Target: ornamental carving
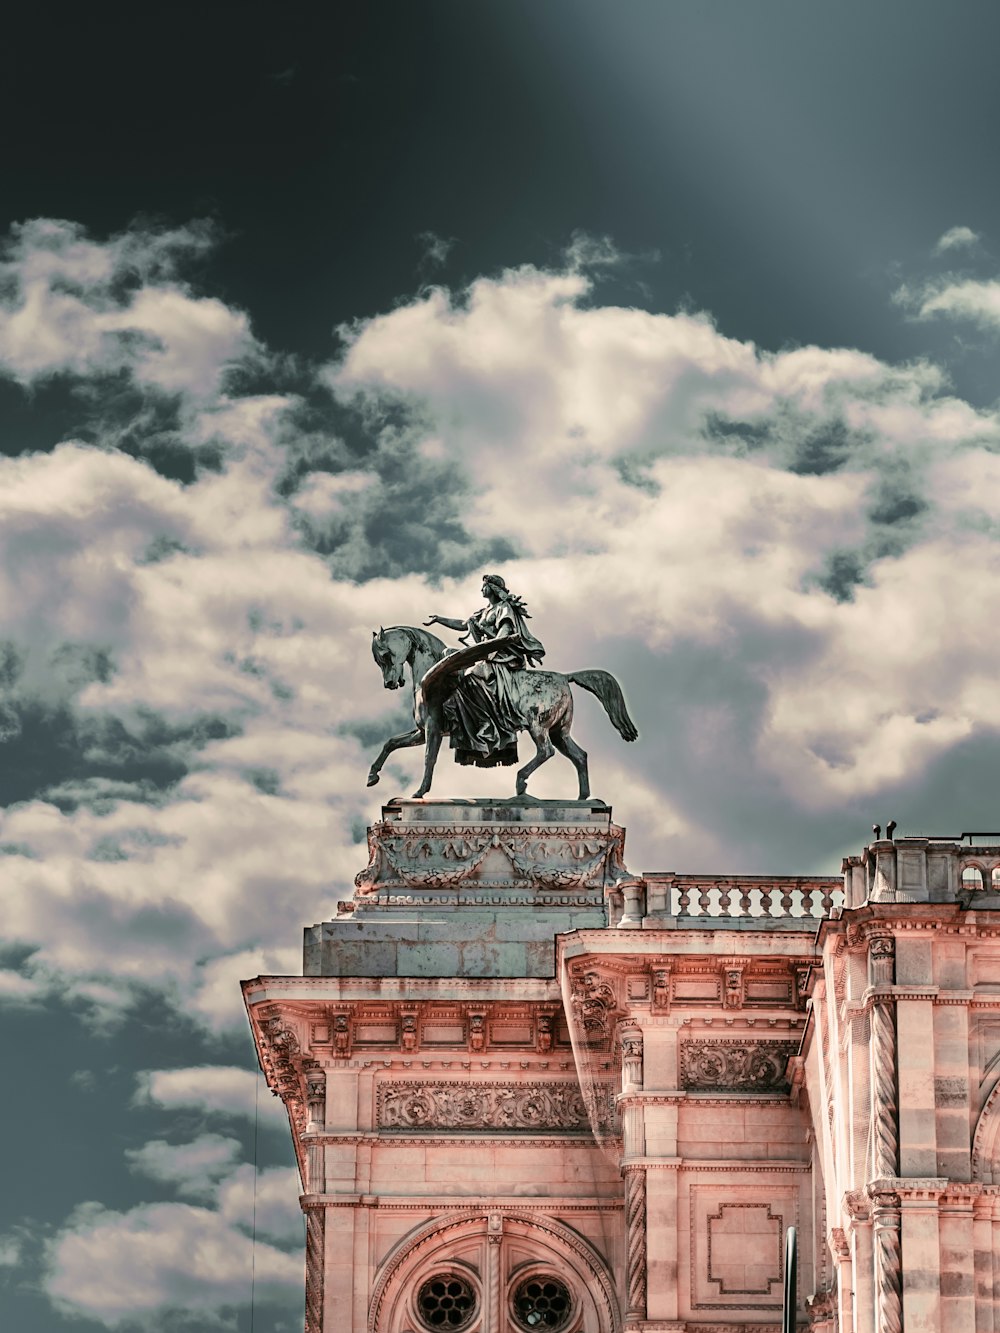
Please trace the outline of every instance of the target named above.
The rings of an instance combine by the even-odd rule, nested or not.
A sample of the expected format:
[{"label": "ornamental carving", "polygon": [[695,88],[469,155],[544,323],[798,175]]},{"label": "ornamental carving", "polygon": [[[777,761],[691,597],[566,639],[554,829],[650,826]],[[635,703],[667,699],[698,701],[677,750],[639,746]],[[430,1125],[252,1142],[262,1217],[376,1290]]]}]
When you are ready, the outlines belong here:
[{"label": "ornamental carving", "polygon": [[627,874],[623,862],[623,830],[599,831],[532,826],[507,827],[487,833],[481,827],[451,828],[437,832],[401,833],[396,822],[379,822],[368,831],[369,865],[354,878],[360,894],[375,894],[380,887],[397,886],[420,890],[452,889],[475,876],[492,852],[500,856],[480,882],[496,887],[521,882],[533,888],[601,891]]},{"label": "ornamental carving", "polygon": [[617,1009],[617,1001],[614,989],[595,972],[588,972],[574,978],[571,1002],[576,1023],[582,1027],[587,1043],[597,1043],[606,1039],[609,1032],[609,1017]]},{"label": "ornamental carving", "polygon": [[262,1067],[271,1090],[285,1102],[294,1123],[300,1132],[304,1132],[306,1122],[302,1084],[298,1067],[300,1063],[300,1046],[295,1033],[285,1025],[285,1020],[279,1015],[273,1015],[260,1021],[261,1042],[260,1047]]},{"label": "ornamental carving", "polygon": [[589,1122],[582,1095],[576,1082],[551,1082],[529,1083],[424,1083],[410,1082],[381,1084],[377,1096],[377,1124],[380,1129],[496,1130],[529,1132],[557,1130],[586,1131]]},{"label": "ornamental carving", "polygon": [[681,1085],[684,1089],[699,1091],[750,1091],[776,1093],[787,1092],[789,1087],[786,1075],[787,1060],[797,1051],[797,1043],[785,1041],[752,1042],[736,1040],[682,1041],[680,1048]]}]

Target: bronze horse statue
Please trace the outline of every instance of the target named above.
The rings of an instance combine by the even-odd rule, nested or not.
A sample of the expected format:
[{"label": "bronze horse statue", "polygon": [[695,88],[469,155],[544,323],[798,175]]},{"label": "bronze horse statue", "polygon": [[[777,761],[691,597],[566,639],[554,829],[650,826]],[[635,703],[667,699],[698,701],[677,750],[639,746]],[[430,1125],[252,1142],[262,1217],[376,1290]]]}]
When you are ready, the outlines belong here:
[{"label": "bronze horse statue", "polygon": [[[414,700],[414,729],[389,738],[369,770],[367,786],[376,785],[384,762],[395,749],[425,745],[424,776],[413,798],[423,798],[430,788],[442,736],[449,733],[443,705],[465,670],[504,646],[504,639],[488,639],[451,653],[439,638],[425,629],[411,626],[397,626],[373,632],[372,651],[387,690],[405,686],[405,668],[409,666]],[[528,731],[536,747],[536,755],[516,773],[516,795],[526,795],[528,777],[558,750],[573,763],[578,776],[580,800],[590,796],[587,754],[570,736],[573,713],[572,683],[597,696],[615,728],[626,741],[634,741],[639,735],[628,713],[620,686],[614,676],[603,670],[583,670],[565,674],[537,669],[512,671],[511,682],[523,723],[521,729]]]}]

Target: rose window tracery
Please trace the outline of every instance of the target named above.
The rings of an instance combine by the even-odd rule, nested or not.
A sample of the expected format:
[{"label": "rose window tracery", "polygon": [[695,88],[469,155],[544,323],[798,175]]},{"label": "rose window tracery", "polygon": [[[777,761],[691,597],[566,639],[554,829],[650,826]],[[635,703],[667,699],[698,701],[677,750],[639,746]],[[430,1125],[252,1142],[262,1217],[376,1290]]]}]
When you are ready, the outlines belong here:
[{"label": "rose window tracery", "polygon": [[571,1314],[572,1303],[569,1291],[561,1281],[549,1275],[536,1275],[520,1283],[513,1296],[512,1307],[515,1320],[524,1330],[556,1330],[566,1324]]},{"label": "rose window tracery", "polygon": [[417,1310],[421,1320],[427,1328],[434,1330],[461,1330],[470,1323],[476,1312],[477,1302],[475,1291],[466,1279],[454,1273],[447,1272],[436,1274],[423,1283],[418,1292],[416,1300]]}]

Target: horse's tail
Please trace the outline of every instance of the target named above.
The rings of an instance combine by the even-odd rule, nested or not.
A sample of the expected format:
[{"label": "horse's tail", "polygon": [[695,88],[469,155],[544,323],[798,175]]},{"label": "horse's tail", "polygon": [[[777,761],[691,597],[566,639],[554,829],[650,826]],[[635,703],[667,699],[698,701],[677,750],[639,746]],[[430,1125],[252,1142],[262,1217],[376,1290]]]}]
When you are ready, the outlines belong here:
[{"label": "horse's tail", "polygon": [[598,669],[577,671],[567,674],[567,680],[580,686],[598,698],[616,729],[625,740],[630,742],[637,739],[638,732],[628,713],[622,691],[615,677],[606,671]]}]

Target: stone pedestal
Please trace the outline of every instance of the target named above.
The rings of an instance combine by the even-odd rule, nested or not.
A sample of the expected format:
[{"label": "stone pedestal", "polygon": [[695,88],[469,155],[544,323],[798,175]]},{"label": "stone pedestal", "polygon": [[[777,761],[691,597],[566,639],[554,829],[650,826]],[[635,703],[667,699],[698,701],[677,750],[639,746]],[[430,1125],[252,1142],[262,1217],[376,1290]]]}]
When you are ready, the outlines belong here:
[{"label": "stone pedestal", "polygon": [[601,801],[546,802],[528,798],[507,800],[393,801],[383,808],[381,820],[369,830],[369,864],[356,878],[355,898],[340,904],[337,919],[305,929],[304,973],[311,976],[554,977],[554,937],[567,931],[606,926],[605,896],[625,875],[623,860],[624,831],[612,823],[610,808]]}]

